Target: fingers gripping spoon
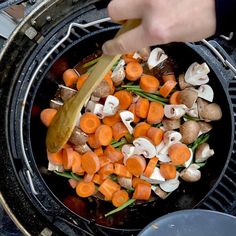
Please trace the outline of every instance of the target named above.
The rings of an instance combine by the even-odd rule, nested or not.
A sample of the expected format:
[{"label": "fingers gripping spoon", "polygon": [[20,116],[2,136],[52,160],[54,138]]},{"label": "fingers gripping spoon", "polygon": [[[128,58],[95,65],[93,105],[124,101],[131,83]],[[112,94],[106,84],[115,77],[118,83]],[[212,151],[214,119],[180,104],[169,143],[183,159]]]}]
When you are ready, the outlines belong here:
[{"label": "fingers gripping spoon", "polygon": [[[84,83],[81,89],[75,95],[65,102],[61,108],[60,108],[49,126],[46,138],[46,142],[47,150],[53,153],[58,152],[69,139],[76,124],[78,116],[85,102],[90,96],[91,94],[103,79],[107,72],[111,69],[114,64],[122,55],[117,55],[113,56],[109,55],[102,55],[98,62],[86,81]],[[124,24],[118,32],[115,37],[117,37],[121,34],[135,27],[140,23],[139,20],[129,20]]]}]

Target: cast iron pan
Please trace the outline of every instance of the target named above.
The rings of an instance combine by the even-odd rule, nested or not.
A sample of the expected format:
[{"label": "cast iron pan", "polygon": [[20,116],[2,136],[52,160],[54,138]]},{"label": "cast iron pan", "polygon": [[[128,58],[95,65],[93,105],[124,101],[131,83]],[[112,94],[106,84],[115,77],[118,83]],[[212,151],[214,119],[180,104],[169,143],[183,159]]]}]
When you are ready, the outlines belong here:
[{"label": "cast iron pan", "polygon": [[[157,218],[170,212],[198,207],[211,192],[220,179],[225,169],[230,158],[230,152],[232,148],[232,136],[233,130],[231,105],[227,90],[227,78],[223,78],[221,74],[217,71],[220,68],[214,68],[213,62],[216,59],[206,55],[203,58],[197,47],[186,44],[169,44],[162,47],[165,51],[174,61],[176,75],[185,71],[191,63],[196,61],[200,63],[207,62],[211,69],[209,76],[211,85],[215,93],[214,102],[218,103],[221,107],[223,112],[223,119],[213,123],[214,128],[209,141],[211,147],[215,150],[215,154],[202,169],[202,177],[200,181],[195,183],[181,183],[180,187],[165,200],[158,199],[151,203],[128,208],[106,219],[103,215],[113,208],[110,203],[103,202],[95,200],[90,201],[78,198],[75,193],[68,185],[67,180],[52,173],[45,172],[47,165],[46,149],[45,145],[46,129],[40,122],[39,116],[31,117],[30,124],[30,145],[32,145],[33,158],[41,174],[43,181],[48,187],[49,194],[59,199],[61,203],[73,212],[84,219],[94,220],[99,226],[120,229],[141,229],[150,222]],[[62,84],[61,74],[66,68],[70,68],[76,65],[81,59],[99,49],[104,41],[112,37],[117,29],[113,29],[92,35],[85,40],[79,41],[65,53],[53,64],[37,90],[35,98],[33,101],[33,107],[41,110],[49,106],[49,102],[53,97],[57,88],[57,84]]]},{"label": "cast iron pan", "polygon": [[236,217],[232,216],[228,214],[222,213],[215,211],[194,209],[190,210],[183,210],[174,212],[161,217],[155,220],[146,226],[137,236],[165,236],[169,235],[174,236],[200,236],[230,236],[235,235],[236,229]]}]

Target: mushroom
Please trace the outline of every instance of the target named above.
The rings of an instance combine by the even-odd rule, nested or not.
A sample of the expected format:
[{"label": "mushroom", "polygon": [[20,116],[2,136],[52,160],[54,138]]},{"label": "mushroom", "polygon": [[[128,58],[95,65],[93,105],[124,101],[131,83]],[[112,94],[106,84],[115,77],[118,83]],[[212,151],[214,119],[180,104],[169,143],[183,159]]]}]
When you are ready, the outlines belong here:
[{"label": "mushroom", "polygon": [[214,155],[214,150],[212,149],[210,149],[210,147],[208,143],[203,143],[201,144],[197,147],[195,155],[195,159],[196,163],[204,162],[205,161],[210,157]]},{"label": "mushroom", "polygon": [[151,188],[157,196],[164,200],[168,195],[168,193],[164,191],[158,186],[153,186],[152,184]]},{"label": "mushroom", "polygon": [[205,63],[200,64],[196,62],[195,62],[190,65],[185,74],[185,82],[186,82],[195,86],[204,84],[208,83],[209,79],[210,78],[206,75],[210,72],[210,70],[207,64]]},{"label": "mushroom", "polygon": [[220,120],[222,117],[222,111],[219,105],[215,103],[210,103],[206,101],[201,98],[198,98],[197,100],[198,110],[200,118],[205,120],[206,121],[213,121]]},{"label": "mushroom", "polygon": [[198,122],[191,120],[187,120],[189,121],[185,121],[180,127],[180,132],[182,136],[181,142],[182,142],[187,145],[188,144],[193,143],[197,138],[200,131],[200,127],[198,123]]},{"label": "mushroom", "polygon": [[182,90],[188,87],[191,87],[192,85],[188,83],[185,82],[184,74],[180,74],[178,78],[178,81],[180,89]]},{"label": "mushroom", "polygon": [[189,88],[185,88],[185,89],[179,92],[178,99],[180,104],[184,104],[185,105],[189,108],[191,108],[196,101],[198,97],[198,93],[195,89]]},{"label": "mushroom", "polygon": [[190,165],[193,161],[193,153],[191,148],[190,149],[189,147],[190,155],[189,159],[182,165],[187,168],[187,167],[191,166]]},{"label": "mushroom", "polygon": [[121,59],[113,71],[112,74],[111,78],[115,86],[116,86],[120,85],[125,78],[125,68],[124,70],[125,61],[122,59]]},{"label": "mushroom", "polygon": [[143,61],[147,61],[149,57],[151,52],[150,47],[146,47],[144,48],[143,48],[137,51],[137,52]]},{"label": "mushroom", "polygon": [[198,169],[200,168],[199,165],[195,164],[191,164],[188,168],[185,168],[185,169],[181,171],[180,176],[184,181],[189,182],[197,182],[201,177],[201,173]]},{"label": "mushroom", "polygon": [[162,49],[157,47],[158,48],[154,48],[151,52],[148,59],[147,63],[150,70],[155,67],[162,62],[168,58],[168,57]]},{"label": "mushroom", "polygon": [[99,102],[100,101],[100,97],[97,97],[93,95],[91,95],[90,100],[94,102]]},{"label": "mushroom", "polygon": [[165,130],[172,130],[177,129],[179,128],[181,123],[180,124],[180,119],[175,119],[163,118],[162,123],[164,127]]},{"label": "mushroom", "polygon": [[160,187],[163,191],[168,192],[173,192],[175,190],[179,187],[180,181],[176,178],[174,179],[170,179],[165,181],[161,183],[160,182]]},{"label": "mushroom", "polygon": [[199,121],[198,123],[200,127],[200,132],[201,134],[209,132],[212,128],[213,128],[211,124],[207,123],[208,122]]},{"label": "mushroom", "polygon": [[159,184],[165,181],[165,179],[160,173],[160,169],[157,167],[155,167],[153,172],[150,177],[148,177],[141,175],[141,177],[140,178],[152,184]]},{"label": "mushroom", "polygon": [[198,97],[200,97],[210,102],[212,102],[214,97],[214,93],[212,87],[206,84],[202,85],[198,88]]},{"label": "mushroom", "polygon": [[192,117],[197,118],[198,118],[199,114],[198,113],[198,109],[196,101],[191,108],[186,111],[186,114]]},{"label": "mushroom", "polygon": [[164,108],[164,113],[167,118],[174,119],[178,119],[182,117],[186,113],[187,107],[184,105],[165,105]]},{"label": "mushroom", "polygon": [[67,87],[63,85],[59,85],[60,96],[63,101],[65,101],[72,97],[73,96],[77,93],[77,90],[75,90],[71,88]]},{"label": "mushroom", "polygon": [[132,188],[132,179],[131,178],[121,177],[120,176],[117,178],[118,182],[121,186],[122,187],[129,190],[130,189]]},{"label": "mushroom", "polygon": [[119,99],[116,97],[112,95],[109,95],[106,99],[103,107],[103,111],[102,112],[104,116],[110,116],[114,115],[117,111],[119,106]]},{"label": "mushroom", "polygon": [[131,122],[135,121],[134,120],[134,114],[132,112],[128,111],[123,111],[119,113],[120,116],[122,121],[128,130],[131,135],[133,132],[133,127],[131,126]]},{"label": "mushroom", "polygon": [[54,171],[63,172],[64,170],[64,169],[63,165],[58,165],[52,164],[49,160],[48,164],[48,168],[46,168],[50,171]]},{"label": "mushroom", "polygon": [[91,149],[87,144],[86,142],[86,144],[73,146],[73,149],[79,153],[79,154],[83,154],[89,151],[93,151]]},{"label": "mushroom", "polygon": [[106,97],[111,93],[111,89],[110,86],[106,80],[102,80],[100,83],[93,92],[92,95],[98,97],[102,98]]},{"label": "mushroom", "polygon": [[58,110],[63,104],[62,102],[58,100],[52,100],[54,99],[50,100],[50,108],[53,108]]},{"label": "mushroom", "polygon": [[121,151],[124,157],[123,162],[125,165],[127,160],[127,159],[134,154],[135,147],[131,144],[126,144],[122,146]]},{"label": "mushroom", "polygon": [[104,117],[103,110],[104,106],[102,104],[93,102],[94,101],[89,101],[87,104],[86,109],[85,107],[85,112],[90,112],[98,116],[98,118],[102,119]]},{"label": "mushroom", "polygon": [[150,141],[146,138],[141,137],[136,139],[133,142],[133,143],[135,147],[135,151],[134,149],[135,154],[143,155],[145,158],[149,158],[149,159],[155,156],[156,156],[156,149],[154,145],[153,145],[151,141]]},{"label": "mushroom", "polygon": [[78,145],[82,145],[86,143],[88,139],[88,135],[81,130],[80,128],[76,127],[75,127],[69,139],[69,142],[77,146]]},{"label": "mushroom", "polygon": [[[164,145],[162,149],[161,147],[161,150],[157,153],[159,158],[160,158],[161,157],[162,161],[163,162],[169,162],[167,157],[162,156],[162,157],[160,156],[163,155],[167,155],[168,149],[172,144],[177,143],[182,139],[182,135],[179,132],[175,131],[166,131],[164,134],[163,139],[163,141]],[[163,161],[163,159],[165,160],[167,161]]]},{"label": "mushroom", "polygon": [[80,123],[80,119],[82,115],[80,111],[77,118],[76,125],[75,126],[79,127]]}]

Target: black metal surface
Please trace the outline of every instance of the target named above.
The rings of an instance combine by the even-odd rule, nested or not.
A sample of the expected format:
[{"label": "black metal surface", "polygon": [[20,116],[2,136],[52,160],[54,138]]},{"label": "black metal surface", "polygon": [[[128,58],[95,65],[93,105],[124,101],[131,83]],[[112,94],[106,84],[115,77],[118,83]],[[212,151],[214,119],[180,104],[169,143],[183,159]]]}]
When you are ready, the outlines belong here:
[{"label": "black metal surface", "polygon": [[[57,24],[53,23],[54,27],[44,26],[40,34],[44,36],[43,41],[38,45],[21,34],[12,43],[3,58],[4,63],[0,65],[1,77],[1,98],[0,103],[2,115],[0,119],[4,126],[0,127],[1,134],[0,138],[2,155],[1,164],[4,168],[0,175],[0,188],[16,216],[33,235],[38,234],[46,226],[57,234],[64,233],[68,235],[128,235],[135,234],[153,219],[172,211],[189,208],[201,208],[212,209],[230,213],[234,211],[235,201],[235,148],[234,118],[236,103],[236,88],[231,71],[227,70],[204,45],[197,45],[174,44],[165,47],[167,54],[171,55],[178,64],[178,70],[183,72],[192,61],[206,61],[211,68],[211,84],[216,94],[216,102],[220,104],[223,110],[223,120],[215,124],[215,130],[212,135],[211,144],[217,154],[203,170],[202,179],[198,184],[182,184],[181,188],[172,195],[165,201],[159,201],[152,205],[145,207],[141,207],[135,211],[129,209],[125,211],[126,218],[121,214],[117,214],[115,222],[124,220],[130,224],[118,225],[110,220],[97,222],[100,226],[98,227],[93,219],[96,214],[100,214],[104,211],[108,211],[109,206],[100,207],[94,203],[89,206],[92,211],[92,215],[86,207],[84,214],[80,212],[79,216],[68,210],[61,202],[66,198],[74,201],[73,194],[68,188],[66,181],[45,172],[47,165],[44,140],[46,130],[39,121],[39,111],[48,106],[48,102],[53,96],[58,84],[61,80],[60,74],[67,68],[73,67],[80,59],[98,49],[104,40],[113,36],[116,28],[113,24],[107,23],[84,30],[75,30],[68,41],[63,45],[49,58],[31,86],[27,97],[26,104],[22,104],[22,100],[26,92],[29,81],[35,68],[45,55],[65,34],[70,21],[85,22],[104,17],[106,11],[99,5],[95,5],[90,1],[81,1],[80,4],[85,6],[65,18]],[[19,130],[20,130],[19,118],[22,111],[22,105],[25,106],[23,130],[23,137],[25,150],[21,150]],[[32,169],[31,175],[35,189],[38,194],[33,193],[27,177],[28,168],[26,162],[22,161],[23,151],[26,153],[28,162]],[[44,25],[43,20],[39,20],[40,25]],[[27,217],[22,218],[22,211]],[[75,213],[79,209],[73,209]],[[65,189],[64,193],[61,189]]]}]

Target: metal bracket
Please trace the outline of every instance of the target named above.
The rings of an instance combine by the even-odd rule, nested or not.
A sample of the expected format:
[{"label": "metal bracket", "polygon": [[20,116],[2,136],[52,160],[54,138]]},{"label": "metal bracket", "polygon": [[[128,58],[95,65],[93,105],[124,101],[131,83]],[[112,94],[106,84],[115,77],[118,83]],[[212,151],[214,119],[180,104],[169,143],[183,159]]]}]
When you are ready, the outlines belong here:
[{"label": "metal bracket", "polygon": [[203,39],[203,40],[200,41],[211,50],[222,63],[225,67],[231,69],[231,70],[236,76],[236,70],[235,66],[231,64],[228,60],[226,60],[218,50],[207,41],[208,40]]}]

